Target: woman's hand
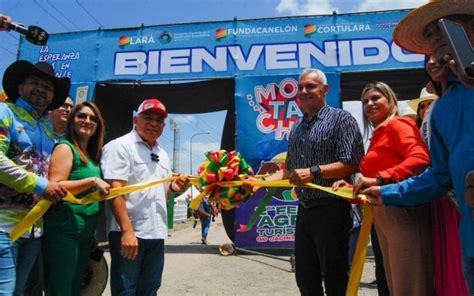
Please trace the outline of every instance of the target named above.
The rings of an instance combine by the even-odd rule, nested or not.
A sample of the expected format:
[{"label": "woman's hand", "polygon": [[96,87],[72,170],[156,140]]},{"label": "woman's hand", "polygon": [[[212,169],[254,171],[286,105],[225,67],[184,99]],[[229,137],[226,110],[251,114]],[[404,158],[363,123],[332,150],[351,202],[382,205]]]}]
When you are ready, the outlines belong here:
[{"label": "woman's hand", "polygon": [[381,186],[371,186],[361,191],[361,195],[365,195],[368,199],[368,201],[367,203],[374,206],[383,206],[384,204],[381,195]]},{"label": "woman's hand", "polygon": [[332,188],[335,192],[336,191],[340,188],[343,187],[353,187],[351,186],[353,185],[348,182],[344,180],[339,180],[335,182],[332,184]]},{"label": "woman's hand", "polygon": [[105,195],[109,194],[110,188],[110,184],[109,184],[103,180],[98,178],[94,178],[93,185],[94,188],[98,189],[101,194],[101,195]]},{"label": "woman's hand", "polygon": [[362,176],[357,180],[357,181],[355,185],[354,184],[353,196],[356,197],[360,194],[363,189],[373,186],[378,185],[376,179],[377,178],[370,178]]}]

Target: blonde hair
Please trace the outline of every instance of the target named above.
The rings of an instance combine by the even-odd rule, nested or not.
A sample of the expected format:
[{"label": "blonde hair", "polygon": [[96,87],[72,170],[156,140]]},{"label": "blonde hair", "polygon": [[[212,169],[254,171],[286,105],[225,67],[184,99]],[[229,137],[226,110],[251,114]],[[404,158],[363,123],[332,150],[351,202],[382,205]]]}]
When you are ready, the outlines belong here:
[{"label": "blonde hair", "polygon": [[[364,88],[361,95],[361,100],[363,100],[366,93],[371,90],[375,90],[379,92],[388,99],[389,107],[387,119],[399,114],[398,113],[398,100],[396,95],[394,91],[386,83],[378,81],[373,83],[368,83]],[[368,138],[369,133],[374,127],[372,122],[368,118],[362,109],[364,129],[364,138]]]}]

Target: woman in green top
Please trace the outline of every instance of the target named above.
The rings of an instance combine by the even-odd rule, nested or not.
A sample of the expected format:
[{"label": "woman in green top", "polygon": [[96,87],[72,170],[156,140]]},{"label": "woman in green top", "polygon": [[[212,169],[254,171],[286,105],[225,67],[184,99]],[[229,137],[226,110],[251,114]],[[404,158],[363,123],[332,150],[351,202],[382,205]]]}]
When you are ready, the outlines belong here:
[{"label": "woman in green top", "polygon": [[[86,205],[79,205],[66,202],[62,202],[51,207],[44,217],[43,251],[46,281],[45,287],[46,295],[79,295],[81,282],[88,265],[92,242],[97,223],[99,208],[99,202]],[[65,139],[59,141],[54,150],[50,161],[49,180],[58,182],[79,199],[95,190],[99,190],[102,194],[107,194],[109,190],[109,185],[101,179],[101,172],[99,164],[105,134],[103,118],[98,108],[93,103],[84,102],[74,107],[70,114],[67,122]]]}]

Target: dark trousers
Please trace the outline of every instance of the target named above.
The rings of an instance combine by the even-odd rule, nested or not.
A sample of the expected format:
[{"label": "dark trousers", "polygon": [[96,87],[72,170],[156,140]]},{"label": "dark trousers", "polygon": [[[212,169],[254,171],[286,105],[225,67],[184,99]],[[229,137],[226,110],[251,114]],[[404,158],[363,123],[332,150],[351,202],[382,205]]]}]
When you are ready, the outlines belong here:
[{"label": "dark trousers", "polygon": [[323,282],[326,294],[330,296],[345,295],[348,279],[348,274],[349,266],[348,261],[349,233],[352,226],[352,220],[350,214],[350,206],[347,202],[339,200],[335,200],[328,205],[320,205],[310,208],[305,208],[299,205],[296,224],[295,247],[295,271],[296,281],[300,291],[301,295],[324,295]]}]

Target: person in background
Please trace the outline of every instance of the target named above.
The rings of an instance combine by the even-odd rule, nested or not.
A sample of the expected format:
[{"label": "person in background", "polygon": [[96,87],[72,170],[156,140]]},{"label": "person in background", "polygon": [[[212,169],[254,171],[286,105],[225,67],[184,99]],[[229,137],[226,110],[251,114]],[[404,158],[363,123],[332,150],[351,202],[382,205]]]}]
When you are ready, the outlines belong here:
[{"label": "person in background", "polygon": [[[91,251],[93,239],[97,224],[99,209],[99,202],[83,205],[62,202],[51,207],[44,216],[44,226],[43,249],[46,283],[45,287],[46,295],[79,295],[82,280],[89,262],[89,255]],[[49,180],[57,182],[79,199],[96,190],[103,194],[108,194],[110,185],[101,179],[102,175],[99,165],[104,141],[105,129],[103,118],[98,108],[92,103],[85,102],[78,105],[73,109],[67,122],[65,137],[59,141],[53,152],[50,165]]]},{"label": "person in background", "polygon": [[211,218],[212,212],[213,210],[208,198],[204,197],[199,208],[197,211],[201,225],[201,240],[202,244],[207,245],[207,238],[209,231],[211,223]]},{"label": "person in background", "polygon": [[[355,192],[361,185],[396,182],[421,173],[429,164],[428,152],[420,137],[415,121],[409,118],[397,116],[398,107],[396,95],[388,85],[382,82],[368,83],[363,90],[361,97],[365,130],[366,137],[373,128],[370,145],[365,156],[360,163],[360,171],[362,175],[355,185]],[[392,207],[374,207],[374,223],[382,252],[384,269],[390,293],[394,296],[415,295],[433,295],[434,289],[430,207],[426,206],[417,208],[403,209]],[[333,189],[350,185],[344,180],[340,180],[333,185]]]},{"label": "person in background", "polygon": [[10,65],[6,70],[3,79],[3,88],[8,97],[8,103],[0,103],[0,183],[0,291],[7,295],[22,295],[28,276],[41,248],[42,223],[37,223],[21,238],[14,242],[10,240],[9,233],[25,216],[41,197],[45,198],[54,203],[60,201],[68,191],[56,181],[48,181],[49,160],[54,146],[54,136],[50,126],[48,111],[57,108],[63,104],[69,92],[71,82],[69,78],[57,78],[51,65],[47,63],[41,62],[34,65],[27,61],[19,60]]},{"label": "person in background", "polygon": [[[166,201],[172,192],[183,191],[189,182],[189,178],[181,174],[176,174],[174,180],[167,184],[162,184],[143,190],[113,199],[107,204],[106,211],[108,222],[109,242],[111,257],[111,287],[112,295],[156,295],[161,285],[162,274],[164,265],[164,240],[168,238],[167,219],[167,208]],[[134,129],[129,133],[108,143],[103,149],[102,168],[105,179],[115,188],[172,177],[169,157],[159,144],[158,140],[164,130],[167,113],[165,106],[158,99],[149,99],[143,101],[134,115]]]},{"label": "person in background", "polygon": [[[289,179],[292,184],[299,185],[309,182],[324,186],[329,186],[341,177],[351,181],[351,176],[358,171],[358,165],[363,155],[363,147],[362,138],[356,121],[349,112],[328,106],[325,99],[329,90],[326,76],[322,71],[315,69],[307,69],[299,76],[297,98],[304,113],[304,117],[292,126],[288,143],[288,150],[285,168],[264,179],[269,180]],[[349,233],[353,223],[350,215],[351,205],[345,201],[322,191],[296,186],[295,191],[299,200],[295,234],[295,277],[301,295],[324,295],[324,291],[329,295],[345,295],[348,280],[349,260]],[[256,191],[259,187],[253,187],[251,191]]]},{"label": "person in background", "polygon": [[71,97],[68,96],[63,104],[58,108],[49,112],[49,115],[55,135],[58,140],[63,138],[66,128],[67,121],[69,116],[69,114],[74,106],[74,103]]},{"label": "person in background", "polygon": [[432,55],[439,65],[448,65],[451,72],[448,76],[446,87],[431,113],[429,144],[431,160],[431,167],[422,174],[400,183],[383,186],[372,186],[360,192],[372,196],[371,203],[377,205],[383,204],[387,205],[410,206],[428,203],[454,188],[457,202],[461,211],[460,234],[462,250],[464,275],[468,284],[470,295],[474,294],[474,221],[472,213],[474,205],[467,202],[474,194],[474,178],[469,178],[474,175],[474,153],[472,153],[474,134],[472,126],[472,111],[474,107],[474,80],[460,75],[447,43],[438,26],[437,21],[442,18],[456,22],[462,25],[470,42],[474,45],[474,7],[469,1],[443,0],[430,2],[414,10],[399,22],[394,32],[394,41],[401,47],[412,52]]}]

